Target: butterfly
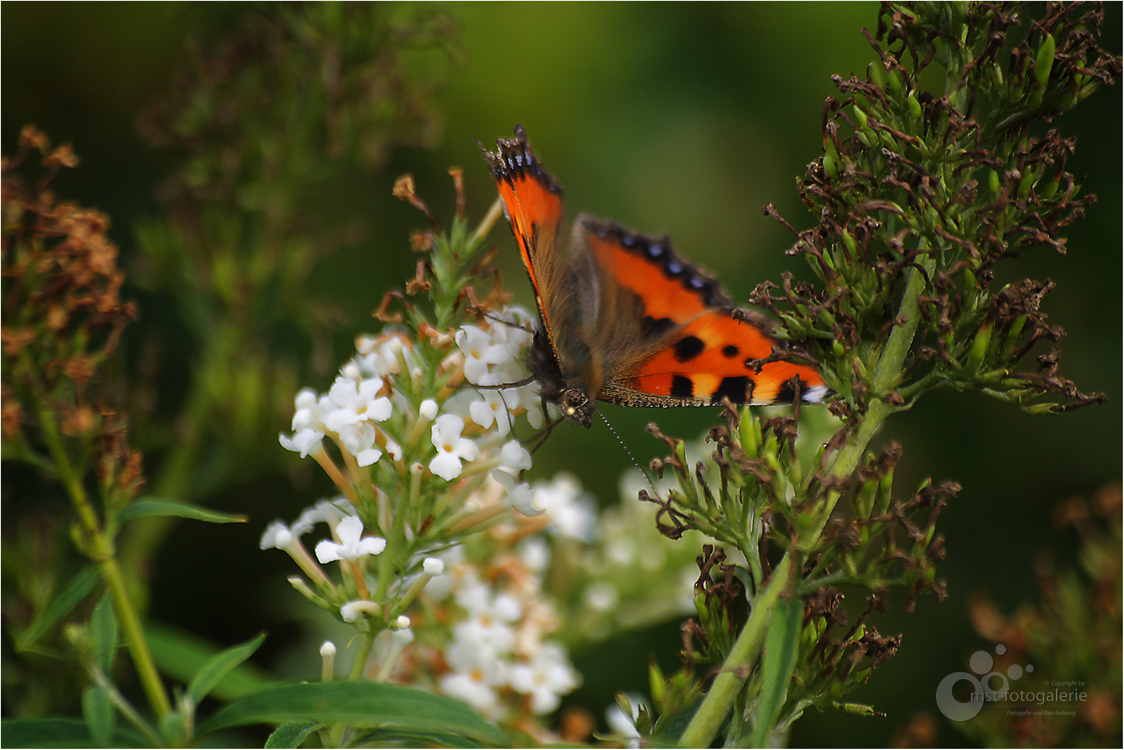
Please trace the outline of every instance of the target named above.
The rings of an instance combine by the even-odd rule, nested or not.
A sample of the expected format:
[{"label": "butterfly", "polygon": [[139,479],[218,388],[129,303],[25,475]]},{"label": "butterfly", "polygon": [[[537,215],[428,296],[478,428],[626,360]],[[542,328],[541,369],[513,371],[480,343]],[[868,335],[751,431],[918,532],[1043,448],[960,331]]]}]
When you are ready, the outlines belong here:
[{"label": "butterfly", "polygon": [[555,404],[566,418],[587,428],[597,400],[634,407],[715,406],[727,398],[735,404],[765,405],[780,402],[821,402],[831,393],[814,367],[786,360],[787,348],[768,334],[769,321],[750,311],[735,310],[718,281],[676,255],[667,237],[653,238],[631,232],[614,223],[582,214],[574,220],[568,256],[561,256],[563,209],[562,190],[532,150],[523,127],[517,125],[514,139],[497,141],[497,152],[484,151],[535,295],[541,323],[534,334],[526,363],[544,401]]}]

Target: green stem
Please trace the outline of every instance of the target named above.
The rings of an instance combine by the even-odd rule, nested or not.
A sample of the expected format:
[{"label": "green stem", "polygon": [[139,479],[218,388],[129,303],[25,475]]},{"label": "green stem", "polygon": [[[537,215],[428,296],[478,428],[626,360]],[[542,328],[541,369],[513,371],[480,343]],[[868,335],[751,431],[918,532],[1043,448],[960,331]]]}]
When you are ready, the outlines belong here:
[{"label": "green stem", "polygon": [[724,721],[729,710],[743,686],[763,644],[776,602],[792,581],[794,559],[789,552],[782,561],[765,589],[754,601],[747,622],[725,661],[723,667],[679,741],[681,747],[708,747]]},{"label": "green stem", "polygon": [[[780,594],[791,586],[794,567],[798,561],[798,553],[791,550],[785,555],[765,589],[754,601],[746,624],[723,664],[722,670],[680,739],[680,745],[686,747],[708,747],[719,730],[760,653],[767,627]],[[898,383],[920,322],[920,296],[935,268],[935,259],[929,254],[921,259],[920,266],[910,267],[897,319],[901,322],[893,328],[873,370],[871,380],[873,399],[858,427],[844,446],[834,454],[827,472],[834,477],[850,476],[858,465],[870,442],[894,409],[884,397]],[[807,549],[819,538],[841,496],[838,492],[830,492],[821,506],[819,522],[798,541],[798,549]]]},{"label": "green stem", "polygon": [[348,680],[353,681],[358,681],[363,677],[366,665],[369,658],[375,635],[369,632],[359,634],[358,652],[349,672]]},{"label": "green stem", "polygon": [[151,746],[158,747],[164,744],[161,738],[106,677],[102,674],[100,669],[91,670],[92,680],[100,687],[106,690],[111,702],[117,709],[137,730],[143,734]]},{"label": "green stem", "polygon": [[171,705],[157,671],[115,556],[113,540],[106,535],[80,478],[74,470],[50,410],[40,404],[38,410],[41,429],[61,481],[71,498],[86,537],[86,554],[97,563],[113,602],[122,632],[139,678],[157,720],[162,720],[171,713]]}]

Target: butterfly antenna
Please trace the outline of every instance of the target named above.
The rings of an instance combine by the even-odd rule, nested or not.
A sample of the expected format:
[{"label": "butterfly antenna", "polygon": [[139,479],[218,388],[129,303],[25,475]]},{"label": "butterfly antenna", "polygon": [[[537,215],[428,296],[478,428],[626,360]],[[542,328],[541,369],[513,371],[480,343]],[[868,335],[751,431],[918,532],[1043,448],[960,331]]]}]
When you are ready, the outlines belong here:
[{"label": "butterfly antenna", "polygon": [[477,313],[491,321],[511,328],[515,328],[531,334],[535,334],[535,329],[528,325],[503,319],[497,315],[478,306],[471,306],[470,311]]},{"label": "butterfly antenna", "polygon": [[653,482],[648,474],[641,466],[626,444],[621,438],[613,426],[599,409],[594,409],[605,423],[626,453],[631,461],[647,482],[652,490],[653,494],[657,492]]},{"label": "butterfly antenna", "polygon": [[514,435],[514,426],[510,408],[507,404],[502,389],[498,393],[498,394],[504,406],[504,415],[507,422],[508,422],[509,434]]}]

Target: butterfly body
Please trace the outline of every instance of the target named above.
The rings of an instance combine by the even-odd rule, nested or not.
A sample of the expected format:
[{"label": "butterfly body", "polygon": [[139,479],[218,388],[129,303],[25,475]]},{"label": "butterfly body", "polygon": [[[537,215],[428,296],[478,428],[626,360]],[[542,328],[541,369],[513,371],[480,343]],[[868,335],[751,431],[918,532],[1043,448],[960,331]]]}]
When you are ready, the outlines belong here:
[{"label": "butterfly body", "polygon": [[514,140],[498,140],[498,152],[485,152],[534,290],[542,324],[536,331],[527,363],[545,401],[556,404],[565,417],[588,428],[596,399],[628,406],[662,407],[719,405],[725,400],[760,405],[785,401],[820,401],[830,393],[813,367],[785,360],[784,346],[768,335],[769,321],[748,311],[735,310],[718,281],[678,256],[666,237],[650,238],[584,214],[574,221],[568,258],[560,257],[562,205],[561,188],[540,163],[519,127]]}]

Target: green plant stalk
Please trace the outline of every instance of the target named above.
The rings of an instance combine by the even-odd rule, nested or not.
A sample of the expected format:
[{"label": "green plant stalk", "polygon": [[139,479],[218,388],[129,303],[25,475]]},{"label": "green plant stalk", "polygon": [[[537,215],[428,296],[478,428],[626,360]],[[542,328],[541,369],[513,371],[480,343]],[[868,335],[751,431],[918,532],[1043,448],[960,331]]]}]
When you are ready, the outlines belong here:
[{"label": "green plant stalk", "polygon": [[706,696],[679,741],[681,747],[709,747],[749,675],[748,666],[752,664],[760,653],[775,606],[782,592],[791,587],[794,558],[787,552],[765,590],[754,600],[749,618]]},{"label": "green plant stalk", "polygon": [[160,737],[118,690],[114,685],[110,683],[100,669],[93,669],[91,673],[91,677],[95,683],[106,690],[111,702],[117,709],[137,730],[143,734],[153,747],[160,747],[163,743]]},{"label": "green plant stalk", "polygon": [[[679,741],[682,747],[708,747],[721,727],[730,709],[749,676],[749,668],[759,657],[769,622],[781,593],[791,587],[793,566],[798,562],[799,548],[786,553],[764,591],[753,601],[749,617],[724,663],[721,671]],[[872,385],[874,394],[888,393],[899,379],[919,324],[919,300],[927,279],[936,267],[935,257],[928,255],[920,261],[920,267],[910,267],[898,317],[902,323],[893,328],[872,373]],[[829,471],[833,477],[850,476],[858,465],[869,443],[895,408],[883,399],[876,398],[871,403],[859,426],[845,446],[835,453]],[[801,548],[821,534],[840,496],[833,491],[827,496],[819,519],[811,534],[799,541]]]},{"label": "green plant stalk", "polygon": [[367,632],[359,633],[359,639],[358,650],[347,679],[351,681],[356,681],[362,678],[364,674],[366,666],[375,637],[375,633]]},{"label": "green plant stalk", "polygon": [[70,496],[82,526],[92,547],[88,554],[97,563],[113,602],[125,641],[141,683],[157,720],[161,721],[171,713],[171,706],[154,662],[115,555],[114,545],[104,532],[79,477],[75,474],[50,410],[40,403],[37,410],[43,435],[65,489]]}]

